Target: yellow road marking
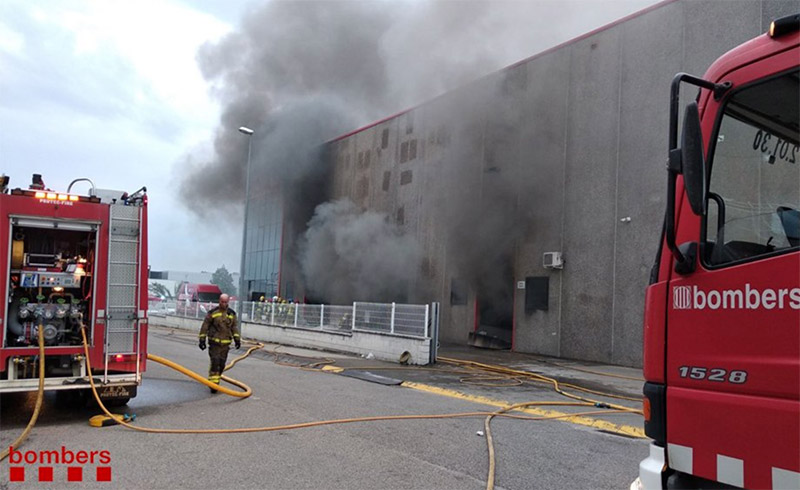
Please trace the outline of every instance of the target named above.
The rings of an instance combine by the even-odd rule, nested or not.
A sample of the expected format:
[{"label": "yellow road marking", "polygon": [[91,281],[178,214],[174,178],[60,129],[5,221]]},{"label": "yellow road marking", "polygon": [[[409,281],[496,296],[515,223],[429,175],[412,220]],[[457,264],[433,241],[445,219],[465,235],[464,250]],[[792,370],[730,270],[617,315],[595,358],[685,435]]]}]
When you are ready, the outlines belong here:
[{"label": "yellow road marking", "polygon": [[[568,413],[534,407],[525,407],[514,410],[541,417],[553,417],[560,416],[559,420],[568,422],[622,435],[640,438],[647,438],[642,428],[628,425],[623,425],[583,416],[569,416]],[[481,396],[466,394],[456,391],[408,381],[404,381],[401,386],[436,394],[501,408],[507,407],[514,404],[504,401],[496,400]]]}]

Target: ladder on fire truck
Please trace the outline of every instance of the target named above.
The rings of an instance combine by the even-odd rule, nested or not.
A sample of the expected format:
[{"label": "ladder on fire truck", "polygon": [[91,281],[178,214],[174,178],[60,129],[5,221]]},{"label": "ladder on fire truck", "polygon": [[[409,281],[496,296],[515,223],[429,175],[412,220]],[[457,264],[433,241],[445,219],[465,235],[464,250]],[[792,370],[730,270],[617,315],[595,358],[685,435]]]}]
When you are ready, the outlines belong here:
[{"label": "ladder on fire truck", "polygon": [[110,205],[109,225],[108,281],[107,286],[104,382],[108,379],[109,360],[116,355],[136,356],[136,382],[140,382],[140,359],[141,351],[140,324],[144,317],[144,311],[140,303],[141,253],[141,206],[114,203]]}]

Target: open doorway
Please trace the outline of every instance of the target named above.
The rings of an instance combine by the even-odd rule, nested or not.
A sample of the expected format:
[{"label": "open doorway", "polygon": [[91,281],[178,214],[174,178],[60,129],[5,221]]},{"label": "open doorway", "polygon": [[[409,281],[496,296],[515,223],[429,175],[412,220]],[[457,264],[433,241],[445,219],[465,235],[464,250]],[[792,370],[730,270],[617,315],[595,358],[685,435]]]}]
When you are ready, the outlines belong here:
[{"label": "open doorway", "polygon": [[476,297],[475,318],[475,330],[470,335],[469,344],[473,346],[496,349],[511,349],[513,332],[513,301],[514,287],[512,269],[509,261],[505,261],[505,265],[501,268],[502,272],[492,276],[491,280],[484,280],[479,283]]}]

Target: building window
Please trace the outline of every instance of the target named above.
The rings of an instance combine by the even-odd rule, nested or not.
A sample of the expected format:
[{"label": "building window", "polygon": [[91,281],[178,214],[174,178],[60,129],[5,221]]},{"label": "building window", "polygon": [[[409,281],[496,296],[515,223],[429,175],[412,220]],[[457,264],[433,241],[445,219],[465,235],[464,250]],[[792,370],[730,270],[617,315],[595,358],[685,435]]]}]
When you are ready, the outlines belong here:
[{"label": "building window", "polygon": [[401,145],[400,158],[400,163],[404,163],[408,161],[409,147],[409,143],[404,141]]},{"label": "building window", "polygon": [[384,149],[388,148],[389,138],[389,132],[388,128],[384,129],[383,129],[382,133],[381,148]]},{"label": "building window", "polygon": [[382,188],[384,191],[388,191],[390,186],[391,172],[389,171],[385,171],[383,177],[383,183]]},{"label": "building window", "polygon": [[357,185],[356,194],[356,198],[359,200],[366,198],[369,193],[369,179],[364,177],[358,181]]},{"label": "building window", "polygon": [[368,169],[370,164],[371,154],[371,150],[366,150],[358,153],[357,169],[362,170]]},{"label": "building window", "polygon": [[397,211],[396,216],[396,224],[401,226],[405,224],[404,215],[404,207],[401,206]]},{"label": "building window", "polygon": [[400,180],[400,185],[403,185],[408,184],[412,182],[412,172],[411,170],[407,170],[402,172],[401,171]]},{"label": "building window", "polygon": [[406,134],[411,134],[413,131],[413,122],[414,124],[413,118],[413,114],[409,112],[409,113],[406,114]]},{"label": "building window", "polygon": [[410,141],[409,152],[409,160],[413,160],[416,159],[417,155],[417,140],[415,139]]},{"label": "building window", "polygon": [[542,277],[526,277],[525,282],[525,313],[530,314],[537,310],[544,311],[548,311],[549,295],[549,277],[546,276]]},{"label": "building window", "polygon": [[467,288],[465,283],[461,280],[455,278],[451,278],[451,284],[450,305],[467,305]]}]

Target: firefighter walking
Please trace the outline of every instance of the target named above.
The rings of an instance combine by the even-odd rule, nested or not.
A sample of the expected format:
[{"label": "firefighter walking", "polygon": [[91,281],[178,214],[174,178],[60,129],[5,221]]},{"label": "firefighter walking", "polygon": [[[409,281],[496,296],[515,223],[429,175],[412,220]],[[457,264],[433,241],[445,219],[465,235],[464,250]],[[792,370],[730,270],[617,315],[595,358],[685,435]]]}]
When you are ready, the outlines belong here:
[{"label": "firefighter walking", "polygon": [[[237,349],[241,347],[241,341],[235,311],[228,307],[229,298],[228,294],[221,294],[219,301],[219,305],[208,312],[202,325],[199,336],[199,348],[204,351],[208,341],[210,363],[208,380],[218,385],[225,367],[230,346],[233,341]],[[217,393],[216,389],[210,387],[211,393]]]}]

